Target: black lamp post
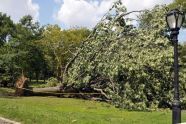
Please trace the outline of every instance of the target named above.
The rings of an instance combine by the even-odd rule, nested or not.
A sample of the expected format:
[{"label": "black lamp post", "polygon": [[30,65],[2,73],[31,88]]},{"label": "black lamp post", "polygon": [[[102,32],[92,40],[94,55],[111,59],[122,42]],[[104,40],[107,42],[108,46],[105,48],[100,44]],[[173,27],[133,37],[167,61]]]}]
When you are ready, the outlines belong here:
[{"label": "black lamp post", "polygon": [[174,80],[173,84],[174,90],[174,99],[172,105],[172,124],[176,124],[181,123],[181,107],[179,93],[179,75],[178,58],[178,37],[179,31],[183,23],[184,19],[184,13],[179,11],[178,9],[174,9],[167,13],[166,18],[167,24],[171,32],[170,36],[172,43],[173,41],[174,47]]}]

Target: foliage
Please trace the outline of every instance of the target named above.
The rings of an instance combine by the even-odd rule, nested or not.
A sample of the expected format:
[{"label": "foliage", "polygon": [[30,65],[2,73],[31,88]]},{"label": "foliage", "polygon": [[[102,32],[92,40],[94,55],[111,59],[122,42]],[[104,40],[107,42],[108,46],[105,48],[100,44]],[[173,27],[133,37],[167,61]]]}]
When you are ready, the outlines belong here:
[{"label": "foliage", "polygon": [[9,81],[9,83],[13,83],[16,79],[16,77],[20,74],[17,72],[19,69],[19,67],[16,61],[17,61],[18,57],[22,54],[23,54],[25,53],[18,52],[14,49],[12,49],[12,45],[14,44],[8,43],[7,44],[2,47],[1,46],[0,53],[1,53],[0,56],[0,83],[3,84],[5,85],[3,86],[7,86]]},{"label": "foliage", "polygon": [[0,13],[1,22],[0,28],[1,26],[0,33],[0,73],[1,77],[0,78],[0,82],[14,82],[19,74],[22,72],[28,77],[30,78],[30,82],[33,79],[37,79],[37,83],[40,78],[46,79],[51,76],[55,76],[58,80],[62,80],[62,75],[64,67],[67,62],[69,58],[76,49],[82,40],[89,35],[89,30],[82,28],[77,29],[61,30],[60,26],[54,25],[49,25],[45,27],[41,27],[39,23],[34,21],[32,17],[29,15],[24,16],[20,19],[18,23],[13,23],[13,21],[5,14]]},{"label": "foliage", "polygon": [[61,30],[61,29],[59,26],[55,25],[48,25],[45,29],[43,33],[43,38],[37,41],[40,46],[43,50],[44,55],[45,59],[48,63],[49,69],[50,70],[53,72],[54,72],[54,76],[58,78],[58,80],[62,80],[62,74],[65,66],[68,60],[72,55],[72,53],[74,53],[76,49],[74,48],[78,47],[78,46],[82,40],[88,36],[89,32],[87,29],[83,28],[77,29]]},{"label": "foliage", "polygon": [[[172,82],[173,48],[165,35],[166,27],[165,15],[168,9],[164,6],[157,6],[150,10],[140,11],[139,20],[139,27],[135,27],[132,25],[127,25],[128,20],[126,16],[131,12],[127,13],[126,8],[122,6],[121,1],[117,1],[109,11],[97,25],[87,41],[83,42],[77,53],[72,59],[73,60],[69,69],[66,75],[65,82],[69,85],[81,88],[86,88],[99,89],[103,90],[115,105],[123,108],[139,110],[154,109],[161,107],[170,107],[173,96],[172,95]],[[182,95],[186,93],[183,91]]]},{"label": "foliage", "polygon": [[5,14],[4,14],[0,12],[0,27],[1,25],[0,32],[0,46],[1,46],[9,40],[13,34],[15,27],[12,20],[11,21],[10,17]]},{"label": "foliage", "polygon": [[186,94],[185,96],[186,90],[186,86],[185,81],[186,77],[185,73],[186,75],[186,44],[182,44],[181,46],[180,44],[179,52],[180,58],[180,62],[179,60],[180,64],[180,69],[179,67],[180,73],[179,72],[180,76],[180,79],[182,83],[179,85],[181,85],[181,89],[179,90],[181,90],[181,94],[182,96],[181,97],[183,98],[181,102],[182,102],[183,109],[185,109],[186,107]]},{"label": "foliage", "polygon": [[12,44],[8,43],[11,39],[12,38],[15,27],[12,20],[6,14],[0,13],[0,45],[0,85],[2,85],[7,86],[8,84],[7,80],[8,81],[12,83],[13,79],[15,75],[14,70],[16,67],[13,60],[15,59],[15,56],[19,53],[14,53],[15,51],[11,49]]},{"label": "foliage", "polygon": [[49,87],[54,87],[58,85],[58,83],[59,83],[57,79],[53,77],[50,77],[47,81],[47,82],[46,86]]},{"label": "foliage", "polygon": [[186,4],[185,0],[174,0],[173,3],[172,3],[168,6],[172,9],[178,8],[181,9],[186,12]]},{"label": "foliage", "polygon": [[[30,74],[35,73],[37,78],[38,73],[39,73],[44,70],[43,69],[45,62],[41,51],[38,46],[34,42],[35,40],[40,38],[42,32],[42,28],[39,26],[38,22],[33,22],[33,21],[32,17],[28,15],[21,18],[19,23],[15,24],[10,20],[11,24],[12,24],[10,29],[12,29],[12,32],[11,30],[7,30],[6,29],[6,25],[5,27],[1,26],[2,31],[6,30],[8,32],[6,37],[7,41],[1,46],[0,51],[1,51],[0,56],[0,66],[2,71],[1,78],[1,82],[5,81],[8,82],[14,82],[19,74],[23,71],[28,77],[32,78]],[[8,22],[6,18],[3,18],[2,21],[3,22],[7,21]]]}]

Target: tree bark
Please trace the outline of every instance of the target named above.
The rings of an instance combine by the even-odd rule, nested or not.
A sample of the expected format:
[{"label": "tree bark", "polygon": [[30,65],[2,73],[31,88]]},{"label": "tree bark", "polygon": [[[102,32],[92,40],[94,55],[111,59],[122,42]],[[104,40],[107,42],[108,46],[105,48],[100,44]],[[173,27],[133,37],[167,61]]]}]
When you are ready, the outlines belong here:
[{"label": "tree bark", "polygon": [[50,92],[53,93],[51,92],[56,93],[61,91],[60,87],[49,87],[45,88],[33,88],[33,92]]}]

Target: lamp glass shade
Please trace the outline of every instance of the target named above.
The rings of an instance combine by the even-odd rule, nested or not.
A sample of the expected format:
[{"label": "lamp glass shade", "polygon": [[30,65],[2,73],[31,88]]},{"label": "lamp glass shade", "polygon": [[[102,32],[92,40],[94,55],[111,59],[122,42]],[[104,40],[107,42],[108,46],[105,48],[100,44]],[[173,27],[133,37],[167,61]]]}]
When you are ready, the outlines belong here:
[{"label": "lamp glass shade", "polygon": [[167,14],[166,19],[168,26],[171,30],[175,30],[180,29],[182,25],[184,20],[184,16],[185,16],[183,12],[181,12],[177,9],[173,10],[172,10]]},{"label": "lamp glass shade", "polygon": [[184,20],[183,16],[185,15],[179,14],[177,22],[177,27],[180,28],[181,28],[181,27],[183,23],[183,18]]},{"label": "lamp glass shade", "polygon": [[172,15],[168,15],[167,18],[167,22],[170,29],[175,29],[176,27],[176,19],[174,14],[170,14]]}]

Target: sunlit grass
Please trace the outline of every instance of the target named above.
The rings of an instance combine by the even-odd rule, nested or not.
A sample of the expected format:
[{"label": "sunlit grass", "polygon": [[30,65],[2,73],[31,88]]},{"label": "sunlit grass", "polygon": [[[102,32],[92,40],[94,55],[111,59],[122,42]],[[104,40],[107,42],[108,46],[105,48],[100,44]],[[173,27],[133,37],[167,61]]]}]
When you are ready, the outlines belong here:
[{"label": "sunlit grass", "polygon": [[[131,111],[121,110],[109,104],[101,102],[92,101],[76,99],[61,98],[47,97],[4,97],[0,99],[0,116],[6,117],[14,120],[22,122],[25,124],[171,124],[171,111],[151,112],[143,112]],[[183,111],[182,116],[183,121],[186,121],[186,113]]]}]

